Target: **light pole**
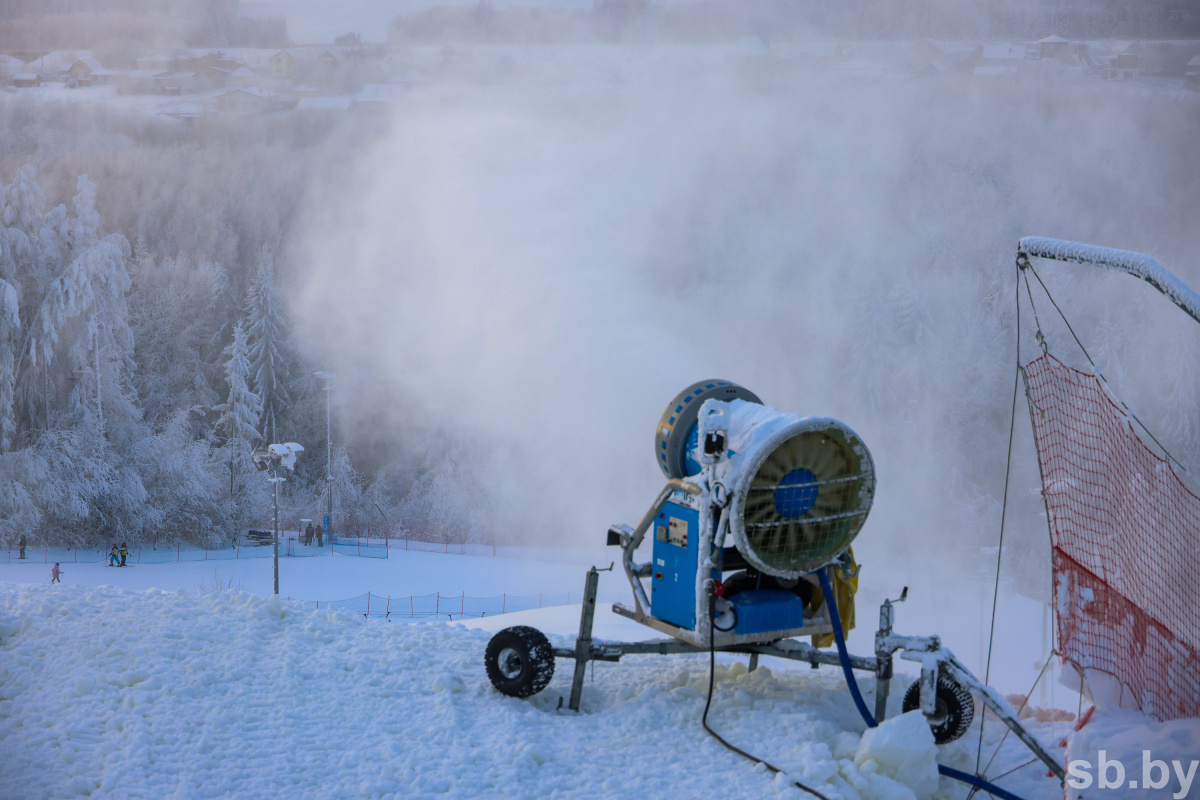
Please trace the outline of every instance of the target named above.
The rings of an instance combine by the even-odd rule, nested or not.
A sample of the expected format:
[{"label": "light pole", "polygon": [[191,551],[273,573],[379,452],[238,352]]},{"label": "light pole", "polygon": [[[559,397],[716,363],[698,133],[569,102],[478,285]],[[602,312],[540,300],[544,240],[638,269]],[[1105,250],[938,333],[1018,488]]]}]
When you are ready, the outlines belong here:
[{"label": "light pole", "polygon": [[251,455],[255,465],[260,470],[269,470],[268,481],[273,484],[274,506],[274,534],[273,538],[274,554],[274,594],[279,595],[279,532],[278,499],[279,484],[287,479],[278,475],[279,467],[283,466],[290,471],[294,469],[296,456],[305,449],[297,443],[270,444],[265,451],[257,451]]},{"label": "light pole", "polygon": [[333,479],[331,465],[331,404],[332,382],[335,374],[324,371],[318,371],[313,374],[325,382],[326,402],[326,428],[327,462],[326,478],[327,490],[327,512],[324,522],[325,534],[327,539],[331,539],[332,529],[332,516],[333,508],[332,485]]}]

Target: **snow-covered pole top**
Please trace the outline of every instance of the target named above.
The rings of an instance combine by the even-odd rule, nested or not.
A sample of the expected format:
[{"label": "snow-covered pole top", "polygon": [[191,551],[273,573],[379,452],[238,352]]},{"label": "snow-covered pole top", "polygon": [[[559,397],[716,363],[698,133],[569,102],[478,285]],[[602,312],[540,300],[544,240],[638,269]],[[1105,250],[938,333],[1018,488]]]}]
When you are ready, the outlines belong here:
[{"label": "snow-covered pole top", "polygon": [[1018,254],[1061,261],[1089,264],[1125,272],[1143,280],[1156,288],[1194,320],[1200,324],[1200,296],[1157,261],[1149,256],[1139,253],[1043,237],[1025,237],[1020,240]]}]

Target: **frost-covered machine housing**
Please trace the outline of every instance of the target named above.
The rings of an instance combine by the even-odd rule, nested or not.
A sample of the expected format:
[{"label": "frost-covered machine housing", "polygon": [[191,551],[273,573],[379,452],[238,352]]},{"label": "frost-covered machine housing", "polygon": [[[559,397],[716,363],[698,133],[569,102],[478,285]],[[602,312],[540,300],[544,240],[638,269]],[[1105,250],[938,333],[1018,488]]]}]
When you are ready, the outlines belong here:
[{"label": "frost-covered machine housing", "polygon": [[[668,480],[637,526],[615,525],[608,530],[608,545],[621,548],[621,564],[634,594],[632,607],[615,603],[612,610],[671,638],[631,643],[598,642],[591,637],[599,570],[588,571],[579,634],[573,648],[553,648],[541,632],[523,625],[495,634],[484,655],[487,672],[497,691],[524,698],[543,690],[553,677],[555,657],[576,659],[569,708],[579,710],[586,663],[590,660],[615,661],[632,653],[674,654],[719,651],[749,654],[753,670],[760,655],[843,667],[861,713],[870,724],[884,717],[895,655],[921,664],[921,678],[905,693],[904,710],[922,709],[939,743],[954,740],[967,731],[974,714],[973,691],[1060,777],[1064,771],[1018,723],[1015,712],[995,691],[979,682],[935,636],[912,637],[893,634],[894,601],[884,601],[873,656],[850,655],[845,649],[842,621],[852,617],[858,570],[851,548],[871,510],[876,484],[875,464],[864,441],[839,420],[790,414],[765,406],[751,391],[725,380],[706,380],[687,387],[666,407],[655,433],[655,458]],[[866,670],[876,676],[874,719],[858,694],[850,669]],[[836,653],[818,648],[836,642]],[[812,635],[814,645],[795,639]]]},{"label": "frost-covered machine housing", "polygon": [[[752,392],[725,381],[706,381],[684,389],[666,408],[656,434],[656,453],[668,482],[654,508],[634,530],[619,525],[610,532],[609,543],[622,547],[622,564],[633,589],[634,608],[616,607],[618,612],[691,644],[720,646],[776,640],[790,636],[833,633],[827,613],[822,613],[816,570],[835,564],[852,565],[849,549],[867,517],[874,495],[875,469],[867,447],[851,429],[837,420],[790,415],[764,406]],[[634,561],[645,537],[651,537],[651,560],[645,564]]]}]

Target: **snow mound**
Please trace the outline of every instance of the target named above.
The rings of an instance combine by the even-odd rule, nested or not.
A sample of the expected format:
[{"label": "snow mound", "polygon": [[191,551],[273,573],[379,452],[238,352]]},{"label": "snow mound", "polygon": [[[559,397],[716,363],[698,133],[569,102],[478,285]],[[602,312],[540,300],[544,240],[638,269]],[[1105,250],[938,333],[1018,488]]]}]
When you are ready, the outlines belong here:
[{"label": "snow mound", "polygon": [[908,792],[894,794],[897,800],[904,797],[932,797],[938,789],[937,747],[929,726],[920,711],[912,711],[885,721],[877,727],[866,731],[860,741],[854,757],[855,764],[864,772],[877,772],[901,784]]}]

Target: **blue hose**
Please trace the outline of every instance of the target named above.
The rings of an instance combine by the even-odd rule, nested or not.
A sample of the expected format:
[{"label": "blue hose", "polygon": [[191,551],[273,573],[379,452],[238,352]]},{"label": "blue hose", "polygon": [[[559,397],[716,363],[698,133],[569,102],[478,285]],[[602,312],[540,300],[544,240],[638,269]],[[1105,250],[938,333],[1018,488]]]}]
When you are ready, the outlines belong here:
[{"label": "blue hose", "polygon": [[[828,608],[840,663],[849,689],[859,712],[866,724],[871,728],[878,727],[878,724],[866,706],[853,673],[845,641],[835,596],[825,569],[819,569],[817,574],[823,594],[825,603]],[[938,764],[938,770],[940,774],[967,784],[986,792],[1001,800],[1023,800],[1018,796],[975,775]]]},{"label": "blue hose", "polygon": [[876,728],[878,724],[869,711],[861,694],[852,670],[846,646],[835,596],[833,592],[825,569],[820,569],[817,573],[834,632],[836,645],[842,669],[849,689],[859,712],[863,719],[870,728]]},{"label": "blue hose", "polygon": [[975,775],[938,764],[938,770],[940,774],[970,785],[988,793],[1001,800],[1022,800],[1022,798]]}]

